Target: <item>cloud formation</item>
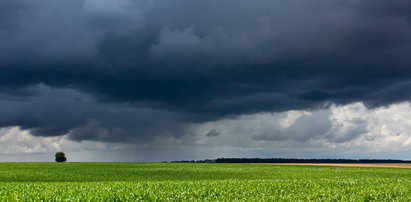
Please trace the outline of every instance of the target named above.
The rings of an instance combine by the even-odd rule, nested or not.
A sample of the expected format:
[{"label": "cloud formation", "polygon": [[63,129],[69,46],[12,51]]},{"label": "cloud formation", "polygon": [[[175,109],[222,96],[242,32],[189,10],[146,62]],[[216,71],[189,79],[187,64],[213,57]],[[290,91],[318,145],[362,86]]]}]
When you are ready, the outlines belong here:
[{"label": "cloud formation", "polygon": [[59,137],[51,137],[47,138],[35,137],[31,135],[28,131],[21,131],[16,127],[11,128],[4,128],[0,129],[0,155],[9,154],[29,154],[44,153],[52,151],[60,150],[60,146],[61,138]]},{"label": "cloud formation", "polygon": [[[407,151],[411,143],[411,123],[409,122],[411,109],[410,103],[401,103],[379,108],[369,109],[361,103],[355,103],[343,106],[334,105],[327,109],[311,111],[292,111],[280,113],[261,113],[241,116],[236,119],[227,119],[201,124],[197,129],[197,135],[196,144],[220,147],[259,148],[265,149],[276,148],[281,151],[289,149],[300,152],[305,151],[319,151],[327,148],[331,151],[336,150],[342,153],[357,152],[355,156],[359,156],[358,152],[395,152]],[[221,131],[220,135],[212,138],[208,137],[204,137],[202,132],[208,128],[215,128],[212,130]]]},{"label": "cloud formation", "polygon": [[5,107],[0,108],[0,114],[2,114],[0,119],[1,127],[6,127],[12,125],[20,126],[23,129],[29,129],[33,135],[44,136],[61,136],[66,135],[73,140],[89,140],[113,142],[133,142],[144,141],[154,139],[157,135],[168,136],[179,136],[186,133],[186,127],[182,116],[176,113],[156,110],[145,107],[137,107],[127,104],[117,104],[97,102],[90,96],[72,89],[56,89],[43,85],[36,85],[23,90],[24,97],[17,96],[9,97],[3,96],[4,98],[0,101],[0,105]]},{"label": "cloud formation", "polygon": [[[164,136],[158,135],[148,144],[143,141],[118,143],[94,141],[71,141],[69,135],[58,137],[33,137],[28,130],[22,130],[16,127],[10,128],[4,128],[0,130],[0,160],[13,161],[33,161],[33,159],[39,159],[43,161],[53,161],[53,152],[63,150],[70,157],[70,161],[157,161],[185,159],[197,159],[227,157],[270,157],[327,158],[399,158],[408,159],[409,148],[411,144],[411,126],[410,121],[411,108],[410,103],[401,103],[379,108],[368,109],[361,103],[355,103],[343,106],[334,105],[327,109],[312,111],[302,111],[298,110],[279,113],[262,113],[241,116],[234,119],[227,119],[199,124],[188,134],[180,136]],[[12,159],[8,159],[9,155],[14,155]]]},{"label": "cloud formation", "polygon": [[[326,109],[332,103],[344,105],[362,101],[367,107],[377,107],[410,100],[411,73],[409,69],[411,45],[411,2],[404,0],[395,1],[381,0],[331,0],[327,1],[283,0],[238,0],[193,2],[189,0],[120,0],[116,1],[76,0],[65,2],[57,2],[50,0],[35,0],[28,2],[7,0],[0,3],[0,114],[0,127],[16,126],[30,130],[35,136],[54,136],[65,135],[74,140],[91,140],[113,142],[144,142],[167,138],[175,139],[192,135],[199,124],[262,113],[322,109],[311,115],[292,115],[278,124],[277,132],[258,133],[251,137],[255,140],[273,141],[285,139],[299,141],[308,141],[320,134],[330,143],[346,142],[366,133],[367,119],[357,118],[339,125],[339,117],[334,117],[335,121],[325,118],[334,115]],[[224,129],[217,129],[217,137],[223,137]],[[292,124],[305,125],[303,129]],[[203,134],[208,134],[212,128],[208,128]]]}]

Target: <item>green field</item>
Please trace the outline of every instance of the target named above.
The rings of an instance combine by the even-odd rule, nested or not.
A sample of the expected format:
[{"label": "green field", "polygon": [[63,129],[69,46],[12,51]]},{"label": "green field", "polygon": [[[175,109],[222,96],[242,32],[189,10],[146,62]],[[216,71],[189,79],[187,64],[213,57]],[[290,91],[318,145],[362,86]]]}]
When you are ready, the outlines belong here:
[{"label": "green field", "polygon": [[311,166],[267,165],[229,164],[184,164],[162,163],[0,163],[0,201],[29,200],[62,201],[70,200],[89,201],[134,201],[138,200],[157,201],[195,200],[200,201],[265,201],[305,201],[309,200],[322,201],[411,201],[411,169],[337,167]]}]

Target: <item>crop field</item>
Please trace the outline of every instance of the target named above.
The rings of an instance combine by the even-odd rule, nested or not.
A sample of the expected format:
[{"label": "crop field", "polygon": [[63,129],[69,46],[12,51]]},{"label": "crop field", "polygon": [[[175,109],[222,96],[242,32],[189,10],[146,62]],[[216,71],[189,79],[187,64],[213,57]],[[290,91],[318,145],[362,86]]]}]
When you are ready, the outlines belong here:
[{"label": "crop field", "polygon": [[409,163],[254,163],[256,164],[275,165],[302,165],[321,166],[334,166],[353,167],[371,167],[390,168],[407,168],[411,169],[411,164]]},{"label": "crop field", "polygon": [[135,201],[251,201],[394,201],[411,201],[411,169],[397,168],[332,167],[326,166],[292,165],[219,164],[145,163],[0,163],[0,201],[13,201],[17,200],[30,201]]}]

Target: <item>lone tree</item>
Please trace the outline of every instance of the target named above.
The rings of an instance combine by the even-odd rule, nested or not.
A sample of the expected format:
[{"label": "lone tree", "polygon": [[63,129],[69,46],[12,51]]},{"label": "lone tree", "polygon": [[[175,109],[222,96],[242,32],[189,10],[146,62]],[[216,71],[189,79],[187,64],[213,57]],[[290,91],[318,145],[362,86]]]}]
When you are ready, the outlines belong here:
[{"label": "lone tree", "polygon": [[58,162],[65,162],[67,160],[65,156],[65,153],[63,152],[57,152],[55,155],[55,161]]}]

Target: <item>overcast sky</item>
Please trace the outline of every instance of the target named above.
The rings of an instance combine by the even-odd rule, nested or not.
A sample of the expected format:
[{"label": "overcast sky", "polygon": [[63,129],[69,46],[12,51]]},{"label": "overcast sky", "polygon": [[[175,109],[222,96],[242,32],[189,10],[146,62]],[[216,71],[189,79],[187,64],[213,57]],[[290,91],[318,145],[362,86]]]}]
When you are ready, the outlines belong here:
[{"label": "overcast sky", "polygon": [[0,161],[53,161],[54,152],[62,150],[66,153],[69,161],[156,161],[229,157],[359,158],[380,158],[411,159],[411,2],[407,0],[211,0],[202,1],[182,0],[77,0],[66,1],[45,0],[1,0],[0,8]]}]

